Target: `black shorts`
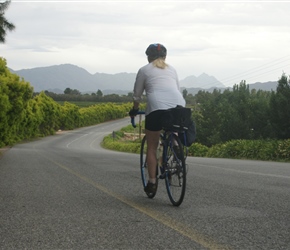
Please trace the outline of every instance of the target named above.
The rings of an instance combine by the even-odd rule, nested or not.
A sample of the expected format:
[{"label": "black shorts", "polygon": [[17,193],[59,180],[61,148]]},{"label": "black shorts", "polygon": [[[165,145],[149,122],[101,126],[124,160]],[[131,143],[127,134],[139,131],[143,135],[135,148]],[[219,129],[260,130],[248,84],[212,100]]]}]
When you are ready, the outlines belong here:
[{"label": "black shorts", "polygon": [[163,118],[163,114],[168,110],[157,110],[152,112],[145,117],[145,129],[149,130],[150,131],[157,131],[162,130]]}]

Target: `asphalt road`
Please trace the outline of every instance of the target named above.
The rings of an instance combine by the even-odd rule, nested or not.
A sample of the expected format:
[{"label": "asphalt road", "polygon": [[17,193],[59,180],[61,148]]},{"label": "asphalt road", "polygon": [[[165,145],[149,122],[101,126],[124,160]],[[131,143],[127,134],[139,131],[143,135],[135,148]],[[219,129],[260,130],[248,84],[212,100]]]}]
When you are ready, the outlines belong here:
[{"label": "asphalt road", "polygon": [[181,207],[172,206],[166,194],[164,182],[160,181],[158,192],[154,199],[148,199],[142,190],[139,167],[139,158],[138,154],[121,153],[103,149],[99,146],[103,137],[128,124],[129,118],[61,133],[28,143],[18,144],[6,152],[0,159],[0,249],[264,249],[290,249],[290,164],[270,162],[220,159],[212,159],[189,157],[187,161],[189,168],[186,195]]}]

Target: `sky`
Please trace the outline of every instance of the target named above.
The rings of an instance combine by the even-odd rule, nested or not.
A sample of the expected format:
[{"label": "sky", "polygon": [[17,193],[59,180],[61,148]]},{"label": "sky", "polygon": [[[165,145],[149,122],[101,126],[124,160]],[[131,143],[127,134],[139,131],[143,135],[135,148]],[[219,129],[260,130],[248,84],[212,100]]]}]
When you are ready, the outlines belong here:
[{"label": "sky", "polygon": [[245,79],[247,84],[258,82],[277,81],[283,73],[290,76],[290,1],[184,1],[180,0],[174,1],[149,0],[145,1],[134,0],[130,1],[117,0],[113,1],[84,0],[80,1],[72,0],[54,0],[38,1],[12,0],[8,9],[5,13],[5,18],[16,26],[15,30],[6,34],[6,44],[0,44],[0,56],[6,59],[8,67],[14,70],[26,69],[64,64],[73,64],[85,69],[91,74],[100,73],[116,74],[122,72],[137,73],[138,69],[148,63],[144,52],[150,43],[162,43],[167,49],[167,63],[175,67],[180,80],[193,75],[197,77],[204,73],[214,77],[225,85],[231,87]]}]

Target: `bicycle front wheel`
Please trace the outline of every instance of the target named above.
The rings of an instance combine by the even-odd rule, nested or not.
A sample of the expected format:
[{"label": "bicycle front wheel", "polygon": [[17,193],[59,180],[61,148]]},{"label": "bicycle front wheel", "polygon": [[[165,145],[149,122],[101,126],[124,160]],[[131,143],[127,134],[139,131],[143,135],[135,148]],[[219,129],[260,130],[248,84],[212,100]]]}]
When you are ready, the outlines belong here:
[{"label": "bicycle front wheel", "polygon": [[171,203],[175,206],[179,206],[183,201],[185,193],[186,185],[186,167],[184,155],[183,146],[180,140],[177,135],[171,134],[168,138],[166,145],[167,145],[166,160],[167,164],[166,175],[165,179],[167,192]]},{"label": "bicycle front wheel", "polygon": [[[146,136],[144,136],[142,140],[141,147],[140,158],[140,162],[141,176],[143,188],[145,188],[148,182],[149,178],[149,176],[147,162],[146,157],[147,159],[147,143]],[[154,193],[147,193],[146,191],[146,195],[150,198],[154,198],[156,194],[156,192]],[[156,184],[158,188],[158,180],[156,177]],[[158,167],[156,170],[156,176],[158,173]]]}]

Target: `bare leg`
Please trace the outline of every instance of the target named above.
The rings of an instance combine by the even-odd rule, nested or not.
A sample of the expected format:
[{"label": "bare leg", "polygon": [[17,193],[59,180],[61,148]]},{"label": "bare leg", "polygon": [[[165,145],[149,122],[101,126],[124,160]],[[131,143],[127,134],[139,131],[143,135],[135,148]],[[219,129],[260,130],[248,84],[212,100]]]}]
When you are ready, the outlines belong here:
[{"label": "bare leg", "polygon": [[156,180],[156,172],[157,160],[156,155],[159,141],[160,133],[162,131],[152,131],[146,130],[145,133],[146,133],[147,143],[147,163],[149,175],[150,180]]}]

